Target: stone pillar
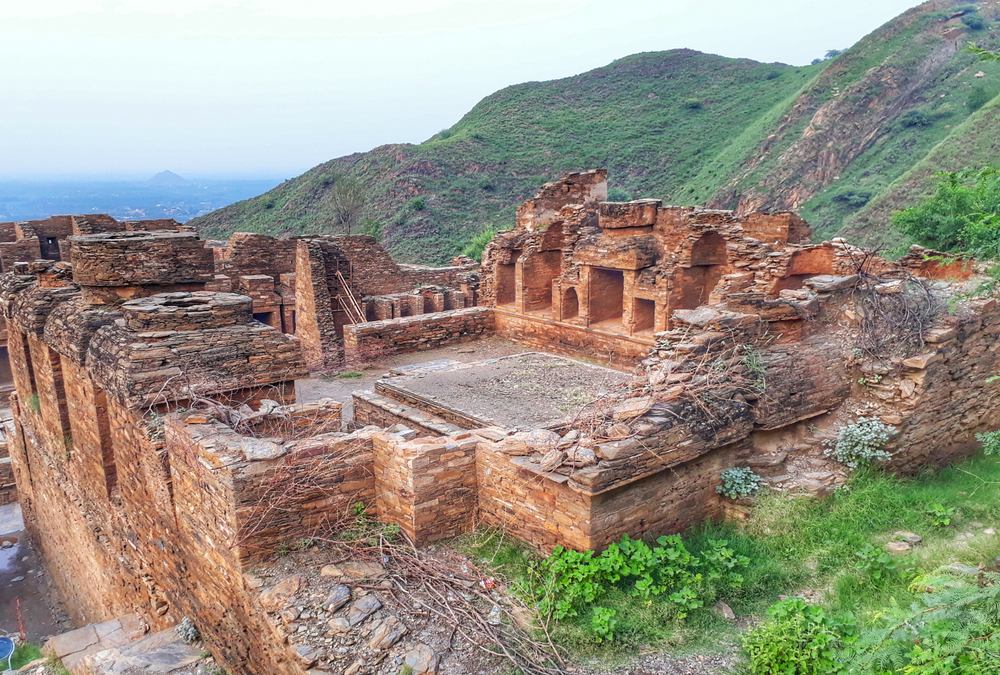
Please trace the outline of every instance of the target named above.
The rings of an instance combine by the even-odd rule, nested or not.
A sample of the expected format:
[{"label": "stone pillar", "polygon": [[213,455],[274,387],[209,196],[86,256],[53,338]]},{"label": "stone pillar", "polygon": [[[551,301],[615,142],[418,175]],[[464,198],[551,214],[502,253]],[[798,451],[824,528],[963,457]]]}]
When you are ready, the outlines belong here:
[{"label": "stone pillar", "polygon": [[417,547],[457,535],[471,528],[477,506],[476,449],[480,439],[467,430],[448,436],[407,441],[397,434],[379,433],[373,435],[377,516],[384,521],[396,523]]}]

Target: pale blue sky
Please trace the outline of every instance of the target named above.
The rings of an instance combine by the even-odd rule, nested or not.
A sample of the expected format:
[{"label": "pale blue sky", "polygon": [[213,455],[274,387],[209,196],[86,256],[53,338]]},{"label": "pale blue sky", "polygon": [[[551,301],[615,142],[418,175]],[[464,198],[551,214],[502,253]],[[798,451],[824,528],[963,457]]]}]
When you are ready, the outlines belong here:
[{"label": "pale blue sky", "polygon": [[845,48],[912,5],[916,0],[527,0],[163,0],[0,0],[0,179],[50,177],[144,177],[166,168],[186,176],[245,176],[290,177],[331,158],[394,142],[419,142],[454,123],[481,98],[509,84],[575,75],[632,53],[686,47],[729,56],[804,65],[832,48]]}]

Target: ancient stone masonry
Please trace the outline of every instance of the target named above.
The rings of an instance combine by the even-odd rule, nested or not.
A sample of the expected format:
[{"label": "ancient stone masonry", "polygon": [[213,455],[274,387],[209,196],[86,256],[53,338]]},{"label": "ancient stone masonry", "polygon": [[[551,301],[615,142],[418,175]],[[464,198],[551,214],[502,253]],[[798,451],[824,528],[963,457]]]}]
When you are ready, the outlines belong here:
[{"label": "ancient stone masonry", "polygon": [[[706,518],[733,514],[736,505],[716,492],[724,468],[750,466],[774,489],[822,494],[845,481],[849,471],[825,452],[842,428],[865,416],[888,428],[889,469],[908,473],[943,464],[977,450],[975,434],[1000,428],[1000,309],[993,298],[969,299],[982,267],[917,247],[894,263],[838,239],[811,245],[808,226],[793,213],[746,215],[663,205],[657,200],[608,203],[605,171],[591,171],[548,184],[518,210],[514,229],[500,233],[486,249],[482,267],[459,257],[447,269],[395,265],[371,237],[310,237],[282,240],[247,234],[208,244],[166,221],[142,226],[89,215],[60,220],[59,260],[41,254],[45,221],[0,228],[0,236],[31,245],[31,261],[5,259],[0,291],[15,395],[0,446],[0,501],[21,500],[26,527],[75,622],[110,622],[136,612],[155,632],[193,618],[215,659],[235,673],[301,675],[318,663],[329,669],[341,659],[314,646],[373,616],[381,587],[369,584],[354,598],[342,582],[321,614],[331,630],[305,645],[295,623],[305,611],[287,606],[314,570],[288,575],[267,588],[250,570],[299,542],[330,537],[360,512],[397,525],[415,547],[450,538],[479,524],[494,525],[538,548],[600,549],[627,533],[635,538],[680,531]],[[296,381],[343,364],[450,345],[464,353],[491,335],[526,344],[524,352],[474,360],[392,364],[371,390],[354,393],[352,420],[335,400],[295,401]],[[372,634],[384,637],[400,620],[388,616]]]},{"label": "ancient stone masonry", "polygon": [[[461,318],[452,320],[448,313],[477,305],[479,283],[478,264],[457,258],[458,265],[445,268],[397,265],[371,236],[350,236],[302,238],[297,244],[296,285],[297,334],[300,338],[310,368],[319,370],[339,367],[347,356],[357,360],[366,360],[395,351],[416,350],[422,342],[418,340],[401,340],[393,346],[386,338],[386,321],[434,313],[444,315],[425,321],[424,326],[467,325],[470,332],[453,333],[444,328],[447,335],[460,339],[483,334],[482,323]],[[351,344],[345,353],[345,326],[359,323],[350,338]]]},{"label": "ancient stone masonry", "polygon": [[[0,272],[13,272],[17,263],[31,263],[40,259],[55,261],[69,261],[69,237],[73,235],[106,232],[169,230],[182,231],[189,229],[172,219],[121,222],[105,214],[91,214],[74,216],[54,216],[41,220],[0,223]],[[9,391],[12,387],[7,349],[6,327],[0,330],[0,392]]]},{"label": "ancient stone masonry", "polygon": [[206,289],[225,292],[235,292],[250,296],[253,301],[253,313],[258,320],[290,334],[295,334],[295,275],[297,239],[278,239],[254,233],[236,233],[226,242],[209,242],[214,254],[215,266],[215,279]]}]

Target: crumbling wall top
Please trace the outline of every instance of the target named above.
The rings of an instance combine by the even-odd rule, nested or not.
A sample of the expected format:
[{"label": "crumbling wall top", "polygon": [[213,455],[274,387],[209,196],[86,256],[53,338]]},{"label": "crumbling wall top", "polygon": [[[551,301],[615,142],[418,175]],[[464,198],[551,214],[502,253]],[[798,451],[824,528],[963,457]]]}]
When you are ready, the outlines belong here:
[{"label": "crumbling wall top", "polygon": [[120,306],[125,327],[138,332],[149,331],[182,331],[230,326],[242,323],[249,323],[252,318],[252,300],[244,295],[199,291],[187,292],[165,293],[126,302]]},{"label": "crumbling wall top", "polygon": [[83,286],[113,287],[211,282],[214,276],[213,254],[193,232],[114,232],[69,237],[75,282]]}]

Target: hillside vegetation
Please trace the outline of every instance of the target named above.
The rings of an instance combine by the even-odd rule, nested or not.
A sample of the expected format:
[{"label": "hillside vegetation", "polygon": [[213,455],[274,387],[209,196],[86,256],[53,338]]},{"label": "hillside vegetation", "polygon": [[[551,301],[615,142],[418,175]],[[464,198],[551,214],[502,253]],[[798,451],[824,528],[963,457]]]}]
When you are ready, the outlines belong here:
[{"label": "hillside vegetation", "polygon": [[479,232],[511,226],[515,206],[543,183],[569,171],[608,167],[614,200],[653,196],[670,203],[744,209],[797,210],[812,223],[820,239],[843,231],[871,240],[899,243],[899,236],[888,232],[888,213],[911,203],[931,188],[928,177],[936,171],[998,161],[1000,63],[981,63],[963,48],[971,41],[992,49],[1000,45],[1000,6],[993,0],[972,3],[932,0],[904,13],[834,59],[803,67],[727,58],[685,50],[638,54],[571,78],[511,86],[484,99],[452,127],[417,145],[389,145],[327,162],[261,196],[234,204],[192,221],[208,236],[224,236],[235,231],[297,234],[341,231],[334,214],[333,185],[340,175],[360,182],[368,196],[360,221],[362,229],[380,233],[386,246],[402,261],[440,263],[461,251]]}]

